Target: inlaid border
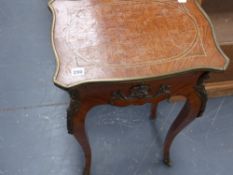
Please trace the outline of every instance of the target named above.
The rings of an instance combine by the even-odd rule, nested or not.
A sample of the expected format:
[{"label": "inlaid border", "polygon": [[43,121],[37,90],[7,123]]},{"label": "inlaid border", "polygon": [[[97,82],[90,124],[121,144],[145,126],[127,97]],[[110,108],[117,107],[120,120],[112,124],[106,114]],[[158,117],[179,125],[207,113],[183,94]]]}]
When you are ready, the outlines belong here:
[{"label": "inlaid border", "polygon": [[191,69],[185,69],[181,71],[177,71],[171,72],[167,74],[162,74],[159,76],[153,76],[139,77],[123,78],[103,79],[88,80],[80,81],[76,83],[67,84],[61,83],[57,80],[58,73],[60,68],[60,63],[58,55],[55,47],[54,38],[54,31],[56,20],[56,15],[54,7],[51,5],[57,0],[49,0],[48,2],[48,6],[52,13],[52,18],[51,37],[51,41],[53,50],[55,55],[56,63],[56,70],[54,75],[53,78],[54,83],[58,86],[62,88],[66,89],[83,84],[87,83],[106,82],[119,82],[132,81],[136,81],[154,79],[168,78],[174,76],[174,74],[182,74],[197,71],[222,71],[226,70],[229,64],[230,60],[221,49],[217,41],[217,39],[213,25],[210,19],[203,9],[200,5],[200,0],[193,0],[195,4],[198,8],[207,21],[210,26],[215,45],[217,49],[218,52],[222,55],[225,60],[225,64],[224,67],[194,67]]},{"label": "inlaid border", "polygon": [[[201,37],[200,36],[200,30],[198,26],[197,22],[194,16],[185,8],[183,4],[180,4],[179,8],[178,10],[183,14],[185,14],[192,24],[195,31],[195,37],[194,35],[192,42],[191,40],[190,46],[184,49],[179,53],[175,55],[168,57],[159,57],[154,60],[140,61],[137,62],[132,64],[128,63],[122,67],[134,67],[136,66],[138,67],[143,65],[160,64],[168,63],[174,61],[184,59],[184,57],[188,56],[189,57],[190,52],[192,52],[194,48],[199,44],[201,48],[203,52],[204,53],[199,55],[197,54],[190,56],[190,57],[201,56],[206,56],[206,52],[204,47],[203,46],[203,42]],[[97,61],[93,63],[90,61],[94,61],[88,59],[84,56],[80,54],[79,55],[75,52],[73,48],[72,49],[73,44],[68,41],[66,41],[71,52],[75,55],[74,59],[77,64],[76,66],[95,67],[99,66]],[[157,3],[164,4],[171,6],[172,8],[176,8],[178,7],[171,3],[176,3],[176,1],[172,2],[169,1],[153,0],[153,3]],[[114,70],[114,68],[118,68],[123,66],[121,65],[123,64],[109,63],[100,63],[101,67],[107,67],[111,66]],[[137,5],[143,4],[145,3],[140,0],[134,0],[132,5],[139,4]],[[78,65],[78,59],[83,60],[88,64],[82,65]],[[123,0],[125,1],[119,0],[123,4],[133,0]],[[68,18],[66,23],[69,27],[71,19],[69,18]],[[67,34],[67,36],[69,36],[69,32],[65,34]],[[110,3],[106,3],[107,6]],[[116,3],[117,2],[113,2],[113,4]],[[126,5],[130,5],[132,4],[128,4]],[[80,0],[79,3],[81,3]],[[89,8],[89,6],[86,7]]]}]

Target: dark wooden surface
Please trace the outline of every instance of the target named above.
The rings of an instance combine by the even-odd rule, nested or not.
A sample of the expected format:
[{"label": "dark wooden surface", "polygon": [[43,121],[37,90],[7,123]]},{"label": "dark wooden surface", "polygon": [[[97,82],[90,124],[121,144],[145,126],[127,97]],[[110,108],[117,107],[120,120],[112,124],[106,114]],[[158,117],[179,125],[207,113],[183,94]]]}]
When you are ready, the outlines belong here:
[{"label": "dark wooden surface", "polygon": [[219,0],[205,0],[203,4],[202,5],[205,11],[206,11],[210,18],[215,28],[216,32],[217,39],[220,44],[233,44],[233,29],[232,31],[233,25],[233,1],[231,0],[223,0],[225,1]]},{"label": "dark wooden surface", "polygon": [[216,32],[217,39],[221,47],[224,52],[230,59],[231,60],[228,68],[226,71],[218,73],[211,73],[210,75],[210,79],[206,82],[215,83],[220,83],[220,82],[224,83],[224,81],[232,81],[233,79],[233,49],[233,1],[231,0],[225,0],[224,3],[220,0],[206,0],[202,5],[204,9],[209,16],[212,22]]}]

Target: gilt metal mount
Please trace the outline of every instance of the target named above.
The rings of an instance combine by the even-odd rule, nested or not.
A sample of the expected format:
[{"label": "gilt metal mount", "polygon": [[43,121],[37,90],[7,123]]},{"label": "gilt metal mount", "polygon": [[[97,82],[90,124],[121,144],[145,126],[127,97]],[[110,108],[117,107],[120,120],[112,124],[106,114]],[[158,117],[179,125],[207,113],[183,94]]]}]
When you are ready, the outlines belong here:
[{"label": "gilt metal mount", "polygon": [[128,95],[119,90],[115,92],[112,94],[112,98],[111,100],[112,102],[117,101],[136,100],[139,99],[152,98],[156,98],[160,96],[167,95],[169,95],[171,93],[170,88],[172,88],[168,85],[166,85],[162,84],[157,92],[153,92],[153,90],[149,87],[151,86],[145,85],[140,85],[134,86],[131,88],[130,89]]}]

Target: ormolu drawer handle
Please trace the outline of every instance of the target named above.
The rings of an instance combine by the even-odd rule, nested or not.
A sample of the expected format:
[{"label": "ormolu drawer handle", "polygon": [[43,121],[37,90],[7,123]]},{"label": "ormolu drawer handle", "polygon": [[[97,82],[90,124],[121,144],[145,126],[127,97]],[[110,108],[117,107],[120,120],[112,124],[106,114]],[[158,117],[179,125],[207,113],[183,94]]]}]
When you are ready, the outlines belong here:
[{"label": "ormolu drawer handle", "polygon": [[162,84],[157,92],[153,93],[151,87],[147,85],[140,85],[134,86],[131,88],[128,96],[126,95],[121,91],[120,90],[113,92],[111,100],[112,102],[115,101],[121,101],[132,100],[148,98],[154,98],[165,95],[169,95],[171,93],[170,88],[172,88],[168,85],[166,85]]}]

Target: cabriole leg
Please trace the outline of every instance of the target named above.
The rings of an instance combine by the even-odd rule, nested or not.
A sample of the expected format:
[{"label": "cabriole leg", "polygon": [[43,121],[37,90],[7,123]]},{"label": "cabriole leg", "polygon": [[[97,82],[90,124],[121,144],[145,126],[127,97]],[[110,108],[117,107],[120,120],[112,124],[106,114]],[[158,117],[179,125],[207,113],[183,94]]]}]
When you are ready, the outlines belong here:
[{"label": "cabriole leg", "polygon": [[77,108],[77,105],[72,105],[78,103],[72,102],[68,111],[68,115],[71,115],[69,116],[68,117],[68,129],[70,133],[74,135],[74,136],[81,146],[83,150],[85,159],[85,164],[84,168],[83,175],[90,175],[91,161],[91,150],[90,146],[86,132],[85,127],[85,121],[86,115],[90,108],[90,106],[82,104]]},{"label": "cabriole leg", "polygon": [[[206,102],[206,97],[204,97],[202,96],[206,94],[205,93],[200,91],[201,88],[192,88],[191,92],[190,93],[187,97],[187,100],[183,108],[171,126],[166,137],[164,145],[164,162],[166,165],[170,165],[170,158],[169,151],[172,143],[177,134],[182,130],[197,117],[204,111],[204,109]],[[202,88],[203,92],[205,90],[204,87]]]}]

